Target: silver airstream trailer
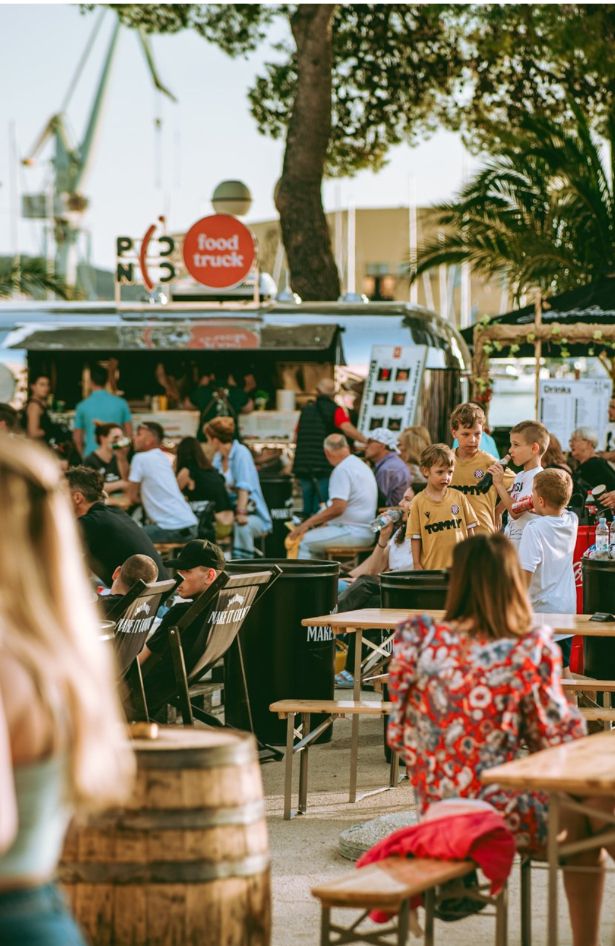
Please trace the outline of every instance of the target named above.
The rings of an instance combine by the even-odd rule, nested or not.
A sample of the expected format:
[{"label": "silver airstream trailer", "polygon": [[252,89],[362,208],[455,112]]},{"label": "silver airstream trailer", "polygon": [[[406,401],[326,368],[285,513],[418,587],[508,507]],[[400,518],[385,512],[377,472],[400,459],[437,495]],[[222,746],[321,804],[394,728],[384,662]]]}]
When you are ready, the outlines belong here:
[{"label": "silver airstream trailer", "polygon": [[[98,361],[112,364],[119,388],[131,404],[137,422],[141,414],[151,418],[164,403],[164,428],[179,434],[194,432],[194,412],[185,411],[185,398],[205,368],[213,369],[218,378],[251,372],[272,392],[268,407],[275,407],[275,391],[291,388],[296,394],[296,407],[313,392],[315,379],[345,368],[355,378],[369,376],[375,347],[403,350],[414,348],[422,350],[421,376],[411,423],[427,426],[433,439],[446,440],[448,412],[465,397],[470,363],[468,349],[455,327],[427,309],[404,303],[304,303],[292,306],[269,302],[256,307],[228,304],[186,303],[169,305],[76,303],[7,303],[0,306],[0,337],[5,359],[9,352],[25,361],[30,376],[43,372],[50,375],[55,401],[68,415],[84,395],[84,368]],[[172,378],[179,396],[169,399],[160,384],[161,377]],[[261,430],[272,430],[277,420],[272,417],[270,426],[261,418]],[[295,429],[289,419],[283,430]]]}]

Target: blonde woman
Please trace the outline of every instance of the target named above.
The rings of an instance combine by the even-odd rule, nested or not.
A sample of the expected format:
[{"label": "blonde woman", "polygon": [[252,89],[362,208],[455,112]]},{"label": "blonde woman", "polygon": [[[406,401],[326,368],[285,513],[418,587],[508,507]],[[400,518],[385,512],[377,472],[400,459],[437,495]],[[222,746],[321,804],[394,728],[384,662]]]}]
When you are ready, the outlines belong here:
[{"label": "blonde woman", "polygon": [[0,504],[3,528],[0,537],[0,942],[30,946],[82,946],[83,940],[52,882],[69,818],[75,812],[84,812],[122,801],[130,786],[134,759],[125,747],[120,710],[115,690],[112,651],[99,641],[97,617],[82,562],[79,540],[58,464],[50,453],[28,442],[0,436]]},{"label": "blonde woman", "polygon": [[398,441],[398,448],[401,457],[408,466],[412,476],[411,483],[424,483],[425,479],[420,470],[420,465],[419,461],[422,453],[427,447],[431,445],[431,438],[428,430],[423,426],[417,425],[406,428],[400,433]]}]

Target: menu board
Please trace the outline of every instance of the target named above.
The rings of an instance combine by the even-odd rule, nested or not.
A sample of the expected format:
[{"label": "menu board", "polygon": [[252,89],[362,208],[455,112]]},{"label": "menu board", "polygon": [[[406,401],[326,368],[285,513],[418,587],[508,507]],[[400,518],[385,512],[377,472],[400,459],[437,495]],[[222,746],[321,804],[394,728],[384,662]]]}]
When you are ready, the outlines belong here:
[{"label": "menu board", "polygon": [[586,427],[596,432],[599,438],[598,449],[604,449],[608,419],[608,409],[612,386],[611,382],[608,378],[575,380],[544,379],[540,381],[540,394],[539,417],[542,422],[560,441],[565,451],[572,433],[577,427]]},{"label": "menu board", "polygon": [[373,346],[371,353],[369,371],[360,412],[359,429],[367,436],[371,430],[382,426],[397,433],[414,423],[417,403],[427,352],[426,346]]}]

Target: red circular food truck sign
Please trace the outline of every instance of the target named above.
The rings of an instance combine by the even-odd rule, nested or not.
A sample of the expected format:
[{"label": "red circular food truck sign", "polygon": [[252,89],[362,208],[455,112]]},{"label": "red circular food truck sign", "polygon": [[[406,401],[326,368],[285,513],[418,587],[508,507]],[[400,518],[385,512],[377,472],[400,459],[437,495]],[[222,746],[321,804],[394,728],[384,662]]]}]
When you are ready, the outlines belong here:
[{"label": "red circular food truck sign", "polygon": [[234,217],[226,214],[217,214],[199,219],[184,236],[183,253],[186,268],[192,277],[200,283],[211,288],[230,288],[243,281],[251,269],[255,255],[255,247],[252,235],[246,226]]}]

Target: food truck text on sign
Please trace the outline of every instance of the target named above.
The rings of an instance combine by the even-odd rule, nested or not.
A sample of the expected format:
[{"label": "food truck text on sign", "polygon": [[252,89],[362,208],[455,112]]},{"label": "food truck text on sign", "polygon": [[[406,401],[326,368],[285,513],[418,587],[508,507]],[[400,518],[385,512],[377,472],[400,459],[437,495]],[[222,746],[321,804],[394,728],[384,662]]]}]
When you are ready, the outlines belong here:
[{"label": "food truck text on sign", "polygon": [[183,253],[185,266],[192,277],[201,284],[211,288],[230,288],[240,283],[245,279],[253,265],[255,256],[255,245],[252,235],[246,226],[234,217],[226,214],[217,214],[199,219],[184,236]]}]

